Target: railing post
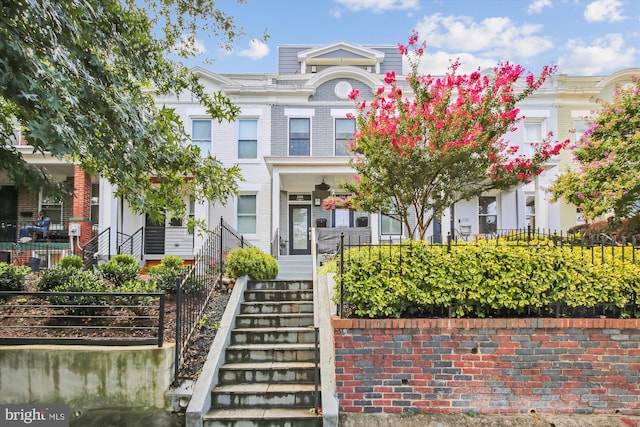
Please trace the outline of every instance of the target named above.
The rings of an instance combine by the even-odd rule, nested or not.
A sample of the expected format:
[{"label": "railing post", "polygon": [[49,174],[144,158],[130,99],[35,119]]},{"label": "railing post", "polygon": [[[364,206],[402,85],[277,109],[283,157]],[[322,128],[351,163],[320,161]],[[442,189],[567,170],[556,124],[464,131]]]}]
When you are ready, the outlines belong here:
[{"label": "railing post", "polygon": [[219,240],[219,263],[218,263],[220,270],[220,276],[222,279],[223,267],[224,258],[223,253],[223,243],[224,245],[223,237],[224,221],[222,216],[220,217]]},{"label": "railing post", "polygon": [[342,232],[340,236],[340,258],[339,269],[340,291],[340,317],[343,317],[344,299],[344,282],[343,278],[344,266],[344,233]]},{"label": "railing post", "polygon": [[447,253],[450,253],[451,251],[451,249],[452,237],[450,232],[448,232],[447,237]]},{"label": "railing post", "polygon": [[159,309],[159,320],[158,341],[158,347],[160,348],[163,346],[164,334],[165,307],[165,293],[160,294]]},{"label": "railing post", "polygon": [[181,314],[182,310],[181,303],[182,305],[181,296],[181,281],[182,277],[181,276],[176,279],[177,280],[176,295],[176,310],[175,343],[174,373],[174,379],[173,384],[176,388],[179,384],[179,370],[180,364],[181,342]]}]

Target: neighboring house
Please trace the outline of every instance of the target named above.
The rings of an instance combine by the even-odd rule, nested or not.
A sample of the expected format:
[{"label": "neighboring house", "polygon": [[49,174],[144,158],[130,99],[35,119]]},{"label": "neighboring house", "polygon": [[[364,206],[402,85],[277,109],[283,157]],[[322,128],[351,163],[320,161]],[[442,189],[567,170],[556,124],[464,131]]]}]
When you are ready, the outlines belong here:
[{"label": "neighboring house", "polygon": [[[340,195],[339,182],[354,177],[349,164],[348,141],[354,130],[354,123],[346,114],[356,112],[354,102],[347,98],[352,89],[358,89],[363,99],[372,99],[388,71],[402,71],[402,58],[395,45],[366,46],[339,42],[327,45],[288,45],[279,47],[277,74],[214,74],[202,68],[193,69],[209,92],[223,91],[242,110],[235,122],[219,122],[208,117],[205,109],[186,94],[156,98],[158,103],[174,108],[184,121],[187,132],[204,153],[209,152],[226,165],[239,164],[245,180],[239,183],[239,194],[223,206],[203,200],[188,200],[188,215],[203,220],[214,229],[222,216],[252,244],[273,254],[310,254],[310,227],[317,226],[321,236],[330,240],[324,247],[331,248],[338,233],[362,240],[395,241],[408,236],[399,222],[378,214],[344,210],[326,211],[321,208],[322,199],[333,194]],[[187,234],[185,218],[168,218],[161,224],[152,224],[143,215],[133,214],[124,200],[113,197],[113,188],[103,179],[90,180],[72,164],[32,155],[26,146],[22,152],[31,161],[40,163],[60,180],[85,182],[75,190],[89,194],[89,213],[81,215],[82,205],[76,211],[70,201],[51,203],[43,193],[35,195],[0,180],[0,222],[18,221],[24,214],[44,209],[58,227],[68,229],[69,223],[82,218],[109,237],[108,254],[132,253],[146,262],[156,262],[168,253],[191,259],[198,250],[206,237]],[[502,230],[528,227],[565,231],[579,221],[575,208],[561,202],[553,204],[545,189],[564,166],[572,161],[568,151],[547,164],[545,171],[533,183],[508,191],[493,191],[471,200],[459,202],[433,223],[427,235],[435,241],[445,242],[448,234],[468,239]],[[630,83],[632,74],[640,74],[640,69],[629,69],[604,77],[555,76],[518,106],[526,118],[506,139],[526,152],[550,131],[559,139],[574,138],[569,129],[581,130],[584,116],[598,107],[597,98],[611,99],[614,86]]]}]

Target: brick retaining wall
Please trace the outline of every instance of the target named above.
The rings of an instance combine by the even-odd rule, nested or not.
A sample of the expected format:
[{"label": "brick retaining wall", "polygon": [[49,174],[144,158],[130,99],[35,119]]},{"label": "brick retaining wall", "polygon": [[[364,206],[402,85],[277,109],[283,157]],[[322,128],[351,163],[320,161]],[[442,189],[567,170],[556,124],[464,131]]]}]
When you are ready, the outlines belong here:
[{"label": "brick retaining wall", "polygon": [[341,412],[396,413],[411,411],[415,413],[463,413],[471,411],[486,414],[517,414],[534,413],[561,414],[640,414],[640,319],[342,319],[333,317],[335,345],[336,390]]}]

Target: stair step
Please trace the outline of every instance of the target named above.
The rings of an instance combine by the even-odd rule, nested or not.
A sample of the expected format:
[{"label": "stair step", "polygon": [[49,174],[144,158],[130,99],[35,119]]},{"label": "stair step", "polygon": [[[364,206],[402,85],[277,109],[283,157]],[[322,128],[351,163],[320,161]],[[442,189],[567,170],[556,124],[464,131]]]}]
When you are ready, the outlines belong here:
[{"label": "stair step", "polygon": [[204,427],[309,427],[318,427],[322,426],[322,417],[312,413],[311,408],[307,409],[287,408],[243,408],[241,409],[217,409],[209,411],[204,417]]},{"label": "stair step", "polygon": [[282,280],[276,281],[248,281],[246,290],[309,290],[313,289],[313,285],[311,281],[305,280],[290,280],[286,281]]},{"label": "stair step", "polygon": [[257,383],[275,382],[282,383],[313,383],[315,380],[315,364],[312,362],[253,362],[251,363],[229,363],[225,364],[220,367],[219,376],[220,384]]},{"label": "stair step", "polygon": [[315,405],[315,388],[314,384],[290,384],[286,383],[282,384],[266,383],[244,383],[242,384],[236,384],[218,385],[213,389],[212,398],[212,408],[223,408],[256,407],[266,408],[270,407],[311,408]]},{"label": "stair step", "polygon": [[225,355],[225,362],[230,363],[262,362],[269,361],[280,362],[311,361],[315,360],[315,344],[271,344],[256,344],[232,345],[228,346]]},{"label": "stair step", "polygon": [[265,301],[263,302],[282,301],[313,301],[313,290],[274,290],[270,289],[268,290],[249,290],[245,291],[245,301],[250,302],[258,302]]},{"label": "stair step", "polygon": [[279,343],[315,343],[315,330],[311,327],[286,327],[262,328],[237,328],[233,330],[231,341],[234,344],[256,344]]},{"label": "stair step", "polygon": [[261,313],[265,314],[284,313],[313,313],[313,301],[299,301],[289,302],[291,301],[277,302],[273,302],[245,302],[241,304],[241,314],[254,314]]},{"label": "stair step", "polygon": [[279,314],[241,314],[236,317],[236,327],[242,328],[245,327],[296,327],[313,326],[314,322],[313,313],[291,313]]}]

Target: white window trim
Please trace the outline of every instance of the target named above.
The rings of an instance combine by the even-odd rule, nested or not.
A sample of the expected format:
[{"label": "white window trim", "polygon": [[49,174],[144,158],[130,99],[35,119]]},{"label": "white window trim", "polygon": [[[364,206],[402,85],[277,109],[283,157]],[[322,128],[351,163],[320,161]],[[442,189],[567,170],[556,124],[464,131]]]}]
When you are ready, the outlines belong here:
[{"label": "white window trim", "polygon": [[[297,116],[288,116],[287,121],[287,157],[313,157],[313,141],[312,137],[313,121],[313,116],[301,116],[295,115]],[[291,119],[309,119],[309,156],[292,156],[290,153],[290,148],[291,135],[290,131]]]},{"label": "white window trim", "polygon": [[257,192],[251,191],[240,191],[236,199],[235,207],[236,229],[238,229],[238,225],[239,211],[238,213],[239,198],[242,196],[255,196],[255,211],[256,229],[254,233],[239,233],[243,236],[250,238],[256,238],[258,233],[259,226],[258,222],[259,214],[258,216],[259,208],[259,198]]},{"label": "white window trim", "polygon": [[[259,151],[260,119],[258,115],[248,114],[251,112],[247,111],[248,115],[243,115],[242,117],[238,117],[237,120],[238,125],[235,127],[236,135],[236,148],[235,156],[238,163],[247,164],[257,164],[261,162],[261,156]],[[239,158],[239,143],[240,139],[239,130],[239,122],[242,120],[256,120],[256,158]]]}]

